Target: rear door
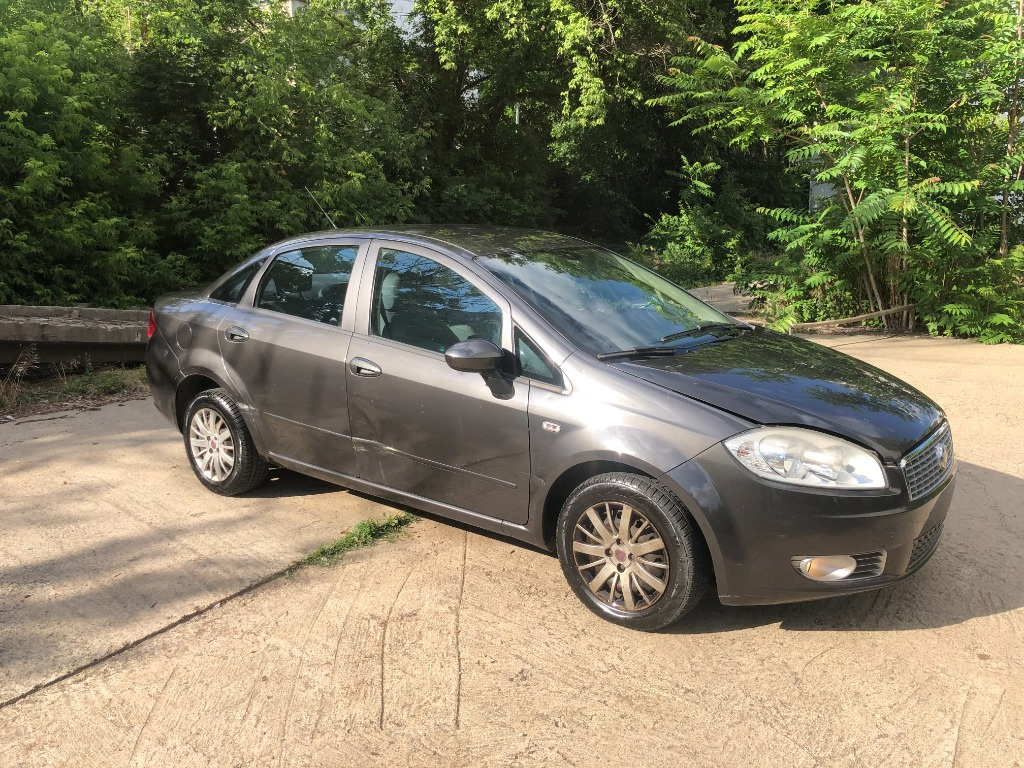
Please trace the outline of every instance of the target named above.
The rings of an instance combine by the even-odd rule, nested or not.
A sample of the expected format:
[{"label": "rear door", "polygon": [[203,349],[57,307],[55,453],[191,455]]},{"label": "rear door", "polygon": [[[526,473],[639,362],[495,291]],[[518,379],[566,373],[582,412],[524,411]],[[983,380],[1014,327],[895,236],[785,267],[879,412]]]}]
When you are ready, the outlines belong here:
[{"label": "rear door", "polygon": [[252,410],[271,456],[346,474],[355,474],[355,463],[346,398],[346,366],[355,306],[348,297],[356,292],[349,289],[360,249],[366,249],[365,241],[330,241],[320,241],[278,253],[244,300],[221,323],[218,334],[221,353],[233,382]]},{"label": "rear door", "polygon": [[447,366],[443,352],[456,342],[472,337],[486,338],[507,350],[512,350],[510,308],[504,298],[478,280],[462,264],[439,253],[409,244],[374,241],[362,280],[356,330],[349,349],[348,380],[349,410],[360,478],[365,480],[494,518],[522,524],[528,517],[529,483],[528,385],[508,380],[502,387],[489,386],[481,375],[457,372]]}]

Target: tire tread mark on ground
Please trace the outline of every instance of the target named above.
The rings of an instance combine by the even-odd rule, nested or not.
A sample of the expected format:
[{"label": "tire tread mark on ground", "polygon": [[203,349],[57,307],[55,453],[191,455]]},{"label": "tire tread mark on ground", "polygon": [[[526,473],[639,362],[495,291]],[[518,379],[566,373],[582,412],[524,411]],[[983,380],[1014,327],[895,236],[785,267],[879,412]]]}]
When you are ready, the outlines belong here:
[{"label": "tire tread mark on ground", "polygon": [[385,699],[385,653],[387,633],[394,608],[408,581],[415,569],[412,567],[406,575],[401,584],[387,612],[381,634],[380,655],[380,701],[378,723],[378,730],[383,730],[384,721]]},{"label": "tire tread mark on ground", "polygon": [[957,721],[957,727],[956,738],[951,766],[951,768],[955,768],[962,763],[960,759],[961,739],[963,728],[963,723],[967,708],[970,702],[972,694],[974,693],[974,687],[972,686],[967,693]]},{"label": "tire tread mark on ground", "polygon": [[989,720],[985,728],[986,733],[991,730],[991,728],[1001,710],[1002,703],[1006,693],[1006,688],[1002,688],[998,699],[994,708],[992,716]]},{"label": "tire tread mark on ground", "polygon": [[155,698],[139,731],[128,759],[125,765],[130,765],[133,760],[144,733],[156,709],[162,700],[172,679],[173,679],[181,663],[179,660],[172,669],[158,694]]},{"label": "tire tread mark on ground", "polygon": [[335,580],[328,590],[315,615],[312,620],[306,623],[306,629],[303,635],[301,646],[302,650],[294,673],[283,715],[280,738],[281,750],[278,765],[283,767],[286,748],[286,739],[289,719],[292,709],[294,695],[308,647],[306,640],[319,619],[325,607],[337,588],[338,580]]},{"label": "tire tread mark on ground", "polygon": [[246,708],[238,722],[243,723],[247,720],[255,699],[256,689],[263,676],[263,672],[266,667],[267,661],[265,651],[261,656],[259,665],[253,677],[252,682],[246,695]]},{"label": "tire tread mark on ground", "polygon": [[805,662],[801,667],[797,673],[798,677],[802,675],[810,665],[834,649],[834,646],[830,645]]},{"label": "tire tread mark on ground", "polygon": [[859,622],[861,628],[867,628],[869,620],[873,619],[877,627],[878,620],[876,610],[880,602],[882,606],[878,608],[878,613],[884,613],[888,607],[891,595],[884,589],[877,590],[871,603],[861,618]]},{"label": "tire tread mark on ground", "polygon": [[894,713],[906,708],[913,700],[918,698],[922,690],[931,683],[935,676],[930,674],[925,677],[923,681],[914,686],[913,690],[901,701],[899,705],[895,707],[891,707],[892,712]]},{"label": "tire tread mark on ground", "polygon": [[455,708],[454,727],[457,732],[461,725],[461,700],[462,678],[461,637],[461,612],[464,594],[468,544],[468,531],[464,531],[464,536],[458,599],[456,606],[455,621],[455,644],[457,668],[455,699]]},{"label": "tire tread mark on ground", "polygon": [[[349,616],[356,601],[352,599],[348,601],[347,609],[339,627],[338,634],[333,657],[331,677],[332,682],[338,665],[338,655],[340,651],[342,641],[345,637],[344,630]],[[318,711],[316,720],[310,734],[310,742],[314,741],[323,715],[324,709],[322,701]]]}]

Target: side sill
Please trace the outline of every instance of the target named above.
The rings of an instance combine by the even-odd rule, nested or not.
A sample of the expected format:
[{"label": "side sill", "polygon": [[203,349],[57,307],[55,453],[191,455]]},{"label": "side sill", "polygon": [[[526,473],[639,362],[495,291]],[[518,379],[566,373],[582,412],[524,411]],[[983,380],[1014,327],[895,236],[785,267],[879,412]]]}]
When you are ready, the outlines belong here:
[{"label": "side sill", "polygon": [[459,507],[398,490],[283,456],[270,452],[268,458],[273,462],[288,469],[337,485],[345,487],[446,518],[452,519],[472,526],[520,540],[547,549],[526,526],[513,524]]}]

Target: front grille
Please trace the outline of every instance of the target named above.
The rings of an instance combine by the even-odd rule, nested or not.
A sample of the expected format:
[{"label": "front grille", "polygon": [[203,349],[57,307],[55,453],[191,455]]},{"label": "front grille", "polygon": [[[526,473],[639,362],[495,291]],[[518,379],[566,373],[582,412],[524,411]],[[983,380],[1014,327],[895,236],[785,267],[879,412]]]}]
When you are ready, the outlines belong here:
[{"label": "front grille", "polygon": [[886,550],[878,550],[878,551],[855,555],[853,556],[857,563],[857,567],[846,579],[868,578],[879,576],[884,570],[886,559]]},{"label": "front grille", "polygon": [[908,566],[908,571],[913,569],[925,560],[933,552],[937,545],[942,531],[943,524],[941,523],[932,528],[921,536],[914,540],[911,556]]},{"label": "front grille", "polygon": [[919,446],[906,455],[901,462],[907,484],[910,499],[917,499],[925,496],[941,484],[952,472],[954,465],[954,458],[951,434],[948,424],[944,424]]}]

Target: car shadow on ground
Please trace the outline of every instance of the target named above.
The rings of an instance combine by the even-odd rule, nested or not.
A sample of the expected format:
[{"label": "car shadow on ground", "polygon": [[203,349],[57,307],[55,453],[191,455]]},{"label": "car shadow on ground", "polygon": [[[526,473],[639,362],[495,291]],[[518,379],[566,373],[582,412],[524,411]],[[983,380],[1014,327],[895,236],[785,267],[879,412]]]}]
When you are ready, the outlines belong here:
[{"label": "car shadow on ground", "polygon": [[[959,462],[957,487],[940,543],[929,563],[908,579],[890,587],[852,595],[791,604],[734,607],[722,605],[711,593],[688,616],[663,632],[675,634],[711,634],[737,631],[775,624],[789,631],[893,631],[933,628],[956,625],[977,618],[1018,610],[1024,607],[1024,517],[1019,510],[1018,500],[1024,497],[1024,479],[974,464]],[[457,521],[364,496],[399,511],[405,509],[422,518],[535,552],[537,556],[556,557],[553,553],[498,533],[490,532]],[[307,479],[297,475],[291,478],[282,475],[282,488],[299,492]]]},{"label": "car shadow on ground", "polygon": [[940,545],[929,562],[909,579],[884,589],[847,596],[794,604],[742,607],[722,606],[713,594],[708,596],[695,610],[666,632],[677,634],[725,633],[774,624],[791,631],[894,631],[935,628],[960,624],[978,618],[1019,610],[1024,606],[1024,521],[1019,502],[1024,496],[1024,479],[961,461],[957,486]]},{"label": "car shadow on ground", "polygon": [[280,467],[272,466],[269,470],[267,481],[259,487],[245,494],[246,498],[263,499],[279,499],[312,496],[337,492],[339,487],[333,484]]}]

